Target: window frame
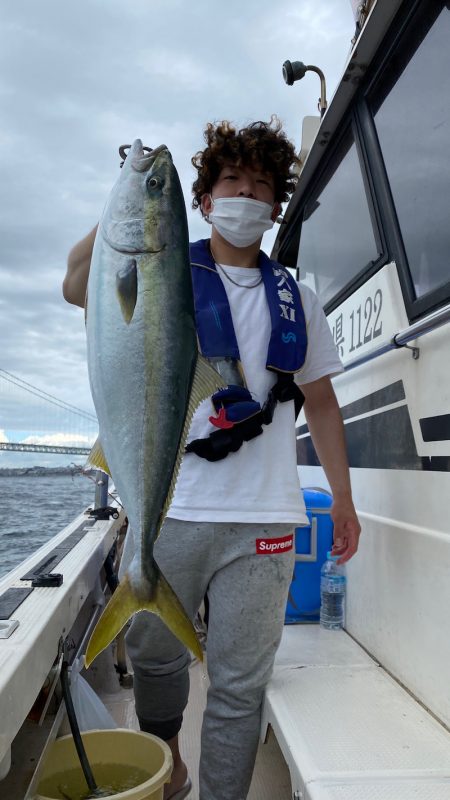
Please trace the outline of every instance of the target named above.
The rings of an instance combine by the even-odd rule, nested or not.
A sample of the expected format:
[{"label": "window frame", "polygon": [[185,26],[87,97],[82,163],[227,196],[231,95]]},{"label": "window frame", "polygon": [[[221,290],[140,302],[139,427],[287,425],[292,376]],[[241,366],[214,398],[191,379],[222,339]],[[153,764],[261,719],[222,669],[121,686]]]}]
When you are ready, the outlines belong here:
[{"label": "window frame", "polygon": [[322,192],[332,179],[343,159],[340,155],[345,138],[350,134],[355,145],[368,209],[378,256],[368,262],[323,306],[326,314],[330,313],[388,262],[388,254],[378,209],[373,201],[372,178],[367,169],[367,163],[355,113],[353,109],[344,118],[325,157],[315,178],[311,183],[295,216],[289,223],[294,234],[284,242],[278,258],[283,262],[283,257],[286,253],[291,252],[297,238],[298,244],[296,251],[296,263],[300,252],[301,238],[304,212],[308,203]]},{"label": "window frame", "polygon": [[[375,118],[371,111],[370,104],[380,90],[380,84],[389,68],[390,59],[394,51],[398,54],[410,49],[410,44],[404,39],[413,28],[417,30],[419,25],[418,20],[427,12],[420,0],[412,0],[399,16],[395,28],[389,31],[381,49],[380,55],[375,59],[371,69],[369,79],[363,89],[358,102],[358,109],[362,125],[364,139],[369,143],[369,158],[373,167],[378,172],[377,188],[384,194],[384,203],[381,208],[389,207],[390,214],[384,214],[383,227],[386,233],[393,259],[396,263],[407,315],[410,322],[450,302],[450,279],[446,282],[417,298],[414,283],[405,247],[387,170],[384,162],[383,153],[376,129]],[[429,33],[429,28],[415,50],[410,53],[409,63],[420,45],[424,41]],[[450,5],[443,2],[443,7]],[[380,198],[377,204],[380,208]]]}]

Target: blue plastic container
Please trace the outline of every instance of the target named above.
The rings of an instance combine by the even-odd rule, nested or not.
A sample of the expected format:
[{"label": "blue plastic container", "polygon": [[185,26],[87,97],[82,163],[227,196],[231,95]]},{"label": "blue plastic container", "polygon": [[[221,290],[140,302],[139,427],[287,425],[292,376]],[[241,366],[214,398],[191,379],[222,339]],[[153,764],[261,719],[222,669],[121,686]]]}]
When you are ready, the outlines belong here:
[{"label": "blue plastic container", "polygon": [[325,489],[303,489],[307,516],[310,522],[309,526],[299,527],[295,531],[296,562],[293,580],[290,587],[285,619],[286,624],[318,622],[320,618],[320,576],[321,568],[327,557],[327,552],[332,549],[333,537],[333,525],[330,514],[330,510],[332,503],[332,496]]}]

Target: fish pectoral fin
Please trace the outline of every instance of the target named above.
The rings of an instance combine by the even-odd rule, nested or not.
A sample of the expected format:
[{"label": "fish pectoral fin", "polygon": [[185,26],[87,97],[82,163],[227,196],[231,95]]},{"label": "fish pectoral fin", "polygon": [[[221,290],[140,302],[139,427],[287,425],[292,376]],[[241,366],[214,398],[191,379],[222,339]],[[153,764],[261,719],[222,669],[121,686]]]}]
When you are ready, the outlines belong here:
[{"label": "fish pectoral fin", "polygon": [[115,639],[130,618],[140,610],[147,610],[159,616],[176,637],[201,660],[203,659],[202,650],[192,623],[176,595],[154,563],[156,578],[151,598],[147,599],[134,591],[127,573],[113,594],[96,625],[89,641],[85,656],[85,666],[89,666],[97,656],[101,652]]},{"label": "fish pectoral fin", "polygon": [[116,273],[116,288],[120,306],[124,320],[128,325],[131,321],[137,301],[137,290],[138,286],[137,269],[137,263],[136,259],[130,259],[125,266]]},{"label": "fish pectoral fin", "polygon": [[111,477],[111,472],[104,454],[102,446],[100,442],[100,438],[97,438],[88,457],[87,466],[92,466],[96,467],[100,469]]}]

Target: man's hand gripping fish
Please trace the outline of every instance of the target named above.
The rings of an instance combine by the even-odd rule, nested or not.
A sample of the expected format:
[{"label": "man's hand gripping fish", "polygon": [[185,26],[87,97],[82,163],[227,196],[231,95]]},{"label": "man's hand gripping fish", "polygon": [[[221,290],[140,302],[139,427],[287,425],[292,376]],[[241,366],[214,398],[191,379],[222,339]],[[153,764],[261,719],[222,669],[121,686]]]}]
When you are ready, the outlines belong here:
[{"label": "man's hand gripping fish", "polygon": [[174,634],[201,659],[202,654],[192,623],[153,559],[153,548],[170,505],[190,423],[195,409],[203,399],[213,394],[224,382],[198,351],[190,270],[187,219],[180,182],[169,151],[163,144],[148,154],[144,152],[141,141],[136,139],[130,150],[106,207],[97,233],[89,275],[86,325],[90,383],[99,423],[99,438],[89,460],[111,474],[127,515],[138,548],[134,559],[104,611],[91,637],[86,654],[86,666],[116,637],[133,613],[144,609],[159,615]]}]

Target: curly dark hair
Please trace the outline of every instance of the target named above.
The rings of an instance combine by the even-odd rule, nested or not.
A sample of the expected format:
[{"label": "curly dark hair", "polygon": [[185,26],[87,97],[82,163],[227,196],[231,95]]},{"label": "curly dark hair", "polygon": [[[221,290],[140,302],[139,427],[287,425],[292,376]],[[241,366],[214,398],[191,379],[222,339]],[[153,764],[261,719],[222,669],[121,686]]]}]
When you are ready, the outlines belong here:
[{"label": "curly dark hair", "polygon": [[247,166],[261,170],[272,175],[274,179],[275,201],[280,203],[288,200],[295,187],[298,179],[292,168],[299,163],[293,145],[282,130],[282,124],[276,115],[272,115],[270,122],[257,121],[237,131],[227,120],[214,124],[208,123],[204,132],[204,137],[207,147],[193,156],[191,162],[199,174],[192,187],[193,198],[192,205],[194,209],[199,208],[203,194],[211,192],[212,188],[225,164],[231,162],[237,166]]}]

